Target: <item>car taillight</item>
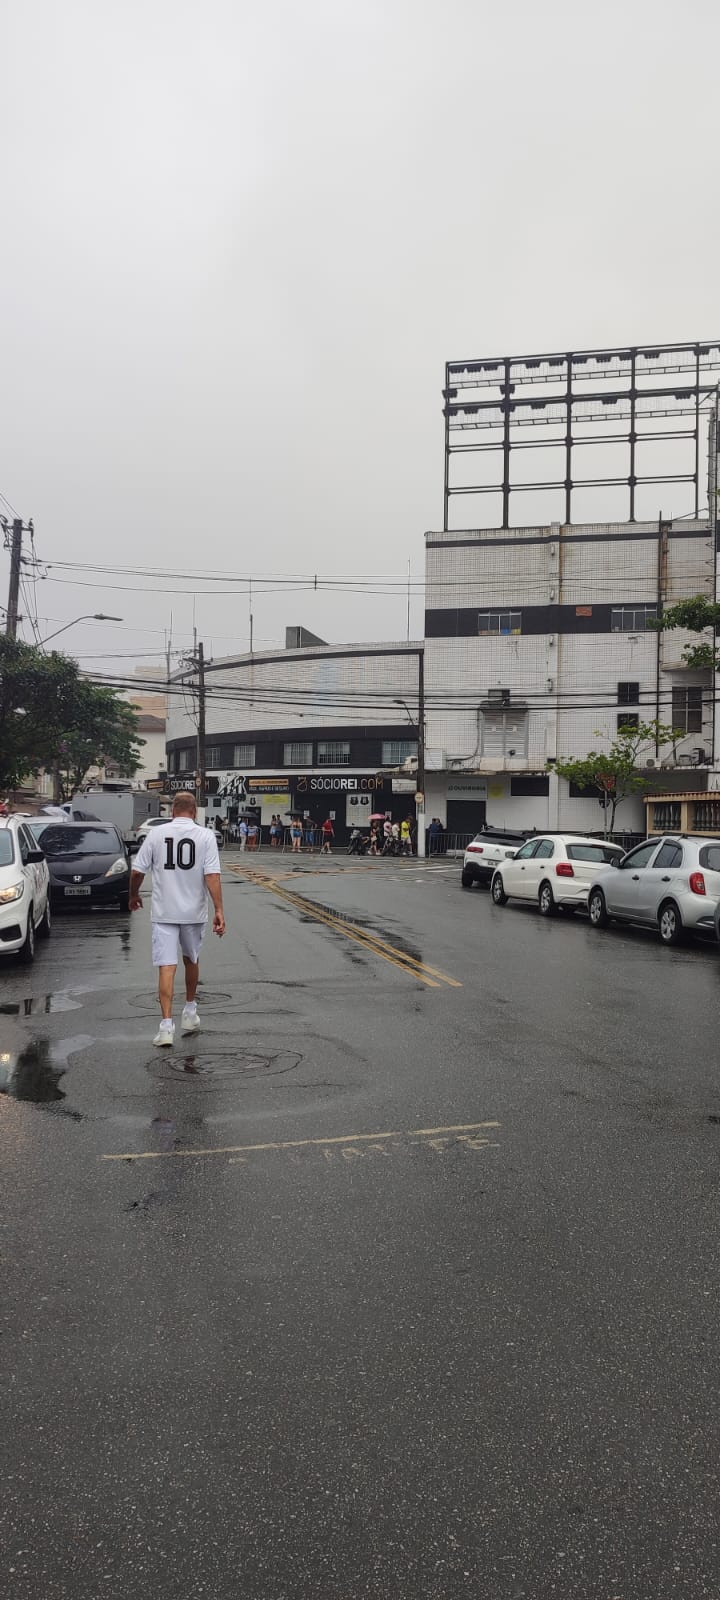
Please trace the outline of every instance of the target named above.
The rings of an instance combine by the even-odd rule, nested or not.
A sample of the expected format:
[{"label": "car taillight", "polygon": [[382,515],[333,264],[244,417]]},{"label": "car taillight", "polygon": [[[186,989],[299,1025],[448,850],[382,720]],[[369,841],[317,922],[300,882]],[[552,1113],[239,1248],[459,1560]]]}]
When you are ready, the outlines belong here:
[{"label": "car taillight", "polygon": [[689,884],[691,891],[699,895],[706,895],[706,888],[704,876],[701,871],[690,873],[689,880]]},{"label": "car taillight", "polygon": [[473,844],[471,844],[466,847],[468,853],[483,853],[483,847]]},{"label": "car taillight", "polygon": [[574,869],[571,863],[561,861],[556,864],[555,872],[558,877],[574,877]]}]

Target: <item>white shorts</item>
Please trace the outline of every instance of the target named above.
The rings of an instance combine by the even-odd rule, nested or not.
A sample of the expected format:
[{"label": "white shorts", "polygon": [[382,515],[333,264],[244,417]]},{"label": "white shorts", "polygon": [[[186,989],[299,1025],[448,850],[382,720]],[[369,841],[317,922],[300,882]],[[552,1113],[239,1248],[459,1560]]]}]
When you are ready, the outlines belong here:
[{"label": "white shorts", "polygon": [[183,955],[195,964],[198,960],[207,924],[203,922],[194,924],[176,924],[152,922],[152,958],[154,966],[178,965],[178,944]]}]

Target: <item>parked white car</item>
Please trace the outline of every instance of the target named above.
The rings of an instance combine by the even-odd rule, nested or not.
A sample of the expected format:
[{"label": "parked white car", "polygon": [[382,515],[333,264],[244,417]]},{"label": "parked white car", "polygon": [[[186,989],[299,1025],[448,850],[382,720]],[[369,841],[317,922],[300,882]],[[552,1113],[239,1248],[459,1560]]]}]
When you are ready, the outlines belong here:
[{"label": "parked white car", "polygon": [[525,835],[497,830],[479,832],[465,848],[461,878],[462,887],[466,889],[472,888],[475,883],[490,885],[495,869],[507,859],[511,859],[524,841]]},{"label": "parked white car", "polygon": [[552,916],[558,908],[573,910],[586,907],[591,884],[602,866],[609,870],[613,861],[622,861],[624,854],[623,848],[608,841],[567,834],[541,834],[531,839],[518,849],[513,858],[504,862],[493,874],[491,890],[494,903],[503,906],[511,897],[534,901],[543,916]]},{"label": "parked white car", "polygon": [[51,916],[49,898],[49,874],[44,854],[23,819],[16,816],[0,817],[0,953],[17,952],[21,962],[28,964],[34,960],[36,935],[48,937],[51,930]]},{"label": "parked white car", "polygon": [[588,911],[592,927],[603,928],[610,919],[656,926],[663,944],[678,944],[685,931],[714,934],[720,907],[720,839],[672,835],[648,839],[624,856],[617,871],[605,870],[594,875],[588,899]]},{"label": "parked white car", "polygon": [[138,827],[136,834],[136,847],[139,849],[150,830],[156,827],[167,823],[171,820],[169,816],[150,817]]}]

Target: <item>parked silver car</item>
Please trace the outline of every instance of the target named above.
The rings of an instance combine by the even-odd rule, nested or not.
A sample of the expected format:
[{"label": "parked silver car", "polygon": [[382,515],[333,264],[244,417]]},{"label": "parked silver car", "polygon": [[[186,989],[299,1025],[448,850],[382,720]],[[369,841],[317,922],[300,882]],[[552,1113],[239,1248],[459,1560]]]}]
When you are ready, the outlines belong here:
[{"label": "parked silver car", "polygon": [[602,868],[595,875],[588,894],[588,912],[592,926],[602,929],[611,919],[656,926],[663,943],[670,945],[678,943],[684,931],[713,934],[720,905],[720,839],[673,835],[648,839],[628,853],[616,867]]}]

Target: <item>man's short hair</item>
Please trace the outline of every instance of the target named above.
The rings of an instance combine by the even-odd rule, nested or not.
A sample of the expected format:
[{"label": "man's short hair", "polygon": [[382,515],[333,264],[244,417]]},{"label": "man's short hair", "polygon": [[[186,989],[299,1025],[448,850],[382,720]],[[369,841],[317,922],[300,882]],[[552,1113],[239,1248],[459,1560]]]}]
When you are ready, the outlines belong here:
[{"label": "man's short hair", "polygon": [[173,803],[173,815],[179,815],[194,814],[196,810],[196,800],[193,794],[187,791],[181,791],[175,795]]}]

